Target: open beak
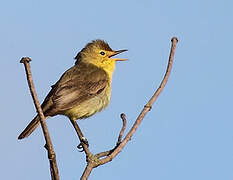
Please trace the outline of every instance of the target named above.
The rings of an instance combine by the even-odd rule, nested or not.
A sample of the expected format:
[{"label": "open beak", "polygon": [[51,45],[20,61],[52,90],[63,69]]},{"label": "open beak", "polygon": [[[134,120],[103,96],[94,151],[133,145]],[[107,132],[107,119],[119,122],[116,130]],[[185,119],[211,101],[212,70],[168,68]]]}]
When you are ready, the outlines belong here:
[{"label": "open beak", "polygon": [[112,51],[109,56],[109,58],[110,58],[112,59],[110,60],[119,61],[124,61],[129,59],[117,58],[112,58],[110,57],[112,57],[123,52],[127,51],[129,51],[125,49],[125,50]]}]

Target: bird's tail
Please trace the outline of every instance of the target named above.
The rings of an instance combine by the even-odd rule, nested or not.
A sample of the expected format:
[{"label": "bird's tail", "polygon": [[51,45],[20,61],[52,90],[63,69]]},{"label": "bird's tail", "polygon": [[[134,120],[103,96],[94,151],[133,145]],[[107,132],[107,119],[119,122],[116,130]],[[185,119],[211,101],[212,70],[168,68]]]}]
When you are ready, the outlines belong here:
[{"label": "bird's tail", "polygon": [[28,137],[40,124],[40,119],[38,115],[28,124],[28,125],[24,130],[18,137],[18,139],[22,139]]}]

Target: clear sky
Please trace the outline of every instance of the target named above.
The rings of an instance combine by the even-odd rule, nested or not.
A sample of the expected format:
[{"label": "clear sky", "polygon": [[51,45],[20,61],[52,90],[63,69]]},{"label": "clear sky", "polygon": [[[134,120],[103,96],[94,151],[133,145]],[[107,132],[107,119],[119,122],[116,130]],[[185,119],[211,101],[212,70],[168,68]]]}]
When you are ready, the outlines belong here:
[{"label": "clear sky", "polygon": [[[0,2],[0,55],[1,109],[0,134],[1,138],[0,159],[0,179],[15,180],[38,180],[50,178],[46,151],[43,147],[44,141],[40,127],[27,139],[18,142],[17,136],[35,115],[35,111],[26,81],[23,65],[18,62],[24,56],[29,56],[33,59],[31,64],[35,85],[41,102],[50,89],[50,85],[54,84],[63,72],[74,64],[74,56],[90,41],[98,38],[106,40],[113,49],[129,49],[129,51],[119,56],[130,60],[117,63],[112,86],[112,100],[110,106],[102,112],[86,120],[78,122],[89,141],[92,152],[98,152],[110,149],[114,146],[121,126],[120,113],[124,112],[127,116],[129,129],[142,108],[158,86],[165,72],[170,48],[170,39],[174,36],[179,37],[172,73],[167,85],[158,100],[143,121],[136,133],[123,151],[110,163],[94,170],[91,175],[90,180],[105,179],[117,180],[122,179],[196,180],[228,180],[233,179],[233,116],[232,112],[233,86],[232,73],[233,61],[232,57],[233,27],[233,1],[201,0],[190,1],[180,0],[109,1],[105,0],[93,1],[26,0],[16,1],[9,0]],[[47,120],[57,157],[61,180],[78,180],[85,166],[85,155],[77,151],[76,147],[79,142],[73,129],[67,118],[63,116],[57,116]]]}]

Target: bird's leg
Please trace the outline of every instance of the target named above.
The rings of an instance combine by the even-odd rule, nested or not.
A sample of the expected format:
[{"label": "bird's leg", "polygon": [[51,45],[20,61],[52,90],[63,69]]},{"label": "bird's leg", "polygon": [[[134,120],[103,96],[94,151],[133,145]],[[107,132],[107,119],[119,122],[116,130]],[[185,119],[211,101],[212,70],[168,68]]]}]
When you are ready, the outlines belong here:
[{"label": "bird's leg", "polygon": [[85,144],[89,147],[89,144],[87,138],[86,138],[83,136],[81,140],[81,142]]},{"label": "bird's leg", "polygon": [[70,119],[71,122],[79,138],[80,142],[80,143],[77,147],[78,149],[82,149],[81,152],[84,151],[83,145],[84,147],[84,145],[88,147],[89,147],[89,144],[87,138],[85,138],[83,134],[76,121],[77,120]]},{"label": "bird's leg", "polygon": [[89,146],[89,144],[87,138],[86,138],[83,136],[80,141],[80,144],[76,147],[81,150],[79,151],[82,152],[84,151],[83,146],[83,144],[87,145],[88,148]]}]

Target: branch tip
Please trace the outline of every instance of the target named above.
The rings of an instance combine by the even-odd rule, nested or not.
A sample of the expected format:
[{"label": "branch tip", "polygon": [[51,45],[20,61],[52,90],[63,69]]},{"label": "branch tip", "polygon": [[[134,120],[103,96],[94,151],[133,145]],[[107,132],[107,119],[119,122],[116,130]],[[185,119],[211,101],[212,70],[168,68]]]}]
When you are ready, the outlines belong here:
[{"label": "branch tip", "polygon": [[178,38],[177,37],[173,37],[171,40],[171,42],[176,42],[177,43],[178,42]]},{"label": "branch tip", "polygon": [[121,113],[120,116],[123,121],[124,121],[124,118],[126,121],[126,115],[123,113]]},{"label": "branch tip", "polygon": [[31,58],[27,57],[23,57],[22,59],[21,57],[20,63],[29,63],[31,60]]},{"label": "branch tip", "polygon": [[123,123],[122,126],[121,130],[118,137],[117,145],[119,145],[121,143],[123,135],[124,135],[124,130],[125,132],[127,122],[126,117],[127,116],[123,113],[122,112],[120,116],[121,118]]}]

